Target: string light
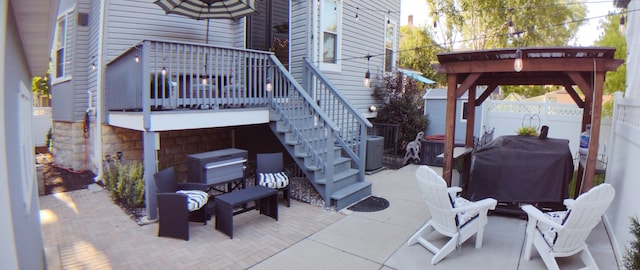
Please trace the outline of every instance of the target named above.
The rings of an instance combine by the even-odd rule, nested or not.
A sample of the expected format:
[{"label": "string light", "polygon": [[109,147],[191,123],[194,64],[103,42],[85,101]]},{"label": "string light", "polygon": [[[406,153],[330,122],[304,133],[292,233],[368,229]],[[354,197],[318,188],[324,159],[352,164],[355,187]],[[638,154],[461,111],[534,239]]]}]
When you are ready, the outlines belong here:
[{"label": "string light", "polygon": [[96,69],[96,66],[95,61],[93,64],[92,62],[91,69],[93,71],[97,70]]},{"label": "string light", "polygon": [[621,34],[624,34],[625,30],[625,20],[624,13],[622,16],[621,14],[619,26],[619,30]]},{"label": "string light", "polygon": [[391,11],[388,11],[387,20],[387,25],[388,27],[391,23],[390,19],[391,13]]},{"label": "string light", "polygon": [[367,70],[365,74],[364,81],[364,86],[366,87],[370,87],[370,76],[369,63],[371,57],[373,57],[369,54],[368,53],[366,57],[367,59]]},{"label": "string light", "polygon": [[515,35],[515,28],[514,24],[512,20],[509,20],[508,25],[508,32],[513,35],[514,33]]},{"label": "string light", "polygon": [[161,72],[163,76],[166,75],[167,72],[166,67],[163,67]]},{"label": "string light", "polygon": [[515,56],[514,67],[514,71],[518,72],[522,71],[523,67],[522,51],[521,51],[519,47],[516,51]]},{"label": "string light", "polygon": [[267,78],[266,81],[266,90],[270,92],[271,91],[273,90],[273,86],[270,78]]},{"label": "string light", "polygon": [[358,21],[359,23],[359,17],[358,15],[359,11],[359,7],[356,7],[355,19],[357,23]]},{"label": "string light", "polygon": [[135,62],[138,63],[139,63],[140,59],[138,55],[135,55]]}]

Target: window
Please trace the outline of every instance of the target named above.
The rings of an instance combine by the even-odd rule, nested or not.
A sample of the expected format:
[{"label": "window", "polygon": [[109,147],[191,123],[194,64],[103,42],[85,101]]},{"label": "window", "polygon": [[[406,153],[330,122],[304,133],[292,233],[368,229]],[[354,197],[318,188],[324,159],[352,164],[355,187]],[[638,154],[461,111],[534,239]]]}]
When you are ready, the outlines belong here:
[{"label": "window", "polygon": [[466,122],[468,115],[468,101],[467,103],[466,101],[461,104],[463,105],[461,109],[462,110],[461,115],[461,120],[462,122]]},{"label": "window", "polygon": [[66,30],[67,22],[67,17],[69,13],[65,13],[65,14],[59,17],[57,22],[55,36],[54,50],[53,54],[54,70],[55,71],[51,73],[54,75],[54,79],[61,78],[65,76],[65,53],[67,29]]},{"label": "window", "polygon": [[339,71],[339,62],[341,47],[341,16],[342,8],[339,2],[334,0],[323,0],[321,3],[320,22],[321,40],[320,44],[321,48],[321,56],[320,54],[321,61],[320,68]]},{"label": "window", "polygon": [[391,21],[389,17],[385,18],[385,22],[386,21],[385,25],[384,48],[384,72],[392,72],[394,65],[395,57],[394,51],[396,47],[396,23]]}]

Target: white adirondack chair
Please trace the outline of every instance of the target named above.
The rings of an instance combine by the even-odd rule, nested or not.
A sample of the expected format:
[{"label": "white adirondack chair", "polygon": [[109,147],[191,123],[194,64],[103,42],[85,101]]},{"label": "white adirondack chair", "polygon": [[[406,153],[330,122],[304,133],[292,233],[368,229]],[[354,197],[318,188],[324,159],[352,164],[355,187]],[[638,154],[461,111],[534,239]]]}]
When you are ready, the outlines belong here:
[{"label": "white adirondack chair", "polygon": [[556,212],[544,213],[531,205],[524,205],[520,207],[528,214],[528,222],[526,230],[526,238],[524,256],[526,260],[530,260],[532,245],[538,251],[548,269],[560,269],[555,259],[557,257],[566,257],[581,253],[581,258],[587,269],[598,269],[596,263],[588,249],[585,240],[596,225],[601,221],[601,217],[612,201],[615,195],[615,189],[607,183],[596,186],[576,199],[566,199],[564,203],[568,210]]},{"label": "white adirondack chair", "polygon": [[[460,197],[455,196],[462,188],[456,187],[447,188],[445,181],[437,173],[427,166],[420,166],[416,172],[416,177],[424,199],[430,211],[431,217],[407,242],[408,245],[419,243],[434,254],[431,263],[436,264],[473,235],[476,234],[476,242],[475,247],[479,249],[482,245],[484,227],[487,223],[487,213],[489,209],[494,209],[497,203],[496,199],[488,198],[476,202],[472,202]],[[445,245],[439,248],[431,243],[425,238],[435,231],[451,238]]]}]

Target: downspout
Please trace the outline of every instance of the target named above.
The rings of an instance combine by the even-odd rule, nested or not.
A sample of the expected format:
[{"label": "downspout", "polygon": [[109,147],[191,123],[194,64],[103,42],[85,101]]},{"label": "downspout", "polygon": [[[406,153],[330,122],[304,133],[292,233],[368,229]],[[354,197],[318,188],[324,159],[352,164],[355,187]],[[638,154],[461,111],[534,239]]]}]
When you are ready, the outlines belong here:
[{"label": "downspout", "polygon": [[[98,173],[94,179],[95,182],[102,180],[104,172],[101,162],[103,154],[102,147],[102,137],[103,107],[102,92],[104,76],[103,53],[104,29],[104,24],[106,9],[105,11],[106,0],[101,0],[100,9],[101,16],[99,22],[98,44],[97,53],[97,62],[98,72],[96,82],[96,104],[95,110],[96,128],[94,143],[94,160],[97,164]],[[91,102],[91,97],[89,94],[89,99]]]}]

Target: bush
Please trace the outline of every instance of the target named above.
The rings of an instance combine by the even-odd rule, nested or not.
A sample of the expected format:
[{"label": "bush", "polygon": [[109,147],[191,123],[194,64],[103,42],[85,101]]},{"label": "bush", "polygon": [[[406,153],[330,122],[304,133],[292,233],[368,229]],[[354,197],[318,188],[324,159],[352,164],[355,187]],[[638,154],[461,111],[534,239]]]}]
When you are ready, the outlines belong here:
[{"label": "bush", "polygon": [[517,134],[523,136],[531,136],[535,137],[538,136],[538,132],[536,127],[528,126],[523,126],[516,131]]},{"label": "bush", "polygon": [[631,217],[630,233],[635,237],[635,240],[632,240],[629,247],[625,251],[624,260],[623,264],[625,269],[631,270],[635,270],[640,269],[640,224],[637,217]]},{"label": "bush", "polygon": [[376,86],[373,95],[378,101],[382,103],[381,107],[378,111],[376,122],[381,123],[396,124],[400,124],[400,133],[397,148],[400,153],[395,154],[404,155],[405,146],[409,142],[415,140],[416,134],[426,131],[429,121],[426,115],[424,115],[424,103],[422,97],[422,92],[415,81],[408,79],[403,81],[401,73],[396,73],[393,75],[384,77],[384,85]]},{"label": "bush", "polygon": [[110,165],[106,171],[105,178],[107,190],[109,190],[114,201],[122,203],[129,207],[136,208],[144,207],[145,195],[145,190],[142,165],[138,162],[134,162],[130,164],[124,164],[116,160]]}]

